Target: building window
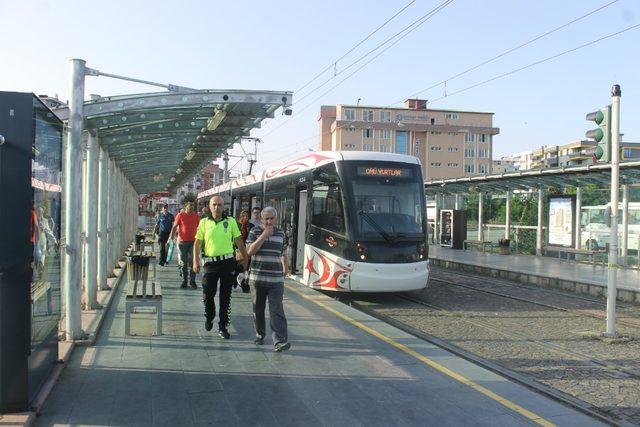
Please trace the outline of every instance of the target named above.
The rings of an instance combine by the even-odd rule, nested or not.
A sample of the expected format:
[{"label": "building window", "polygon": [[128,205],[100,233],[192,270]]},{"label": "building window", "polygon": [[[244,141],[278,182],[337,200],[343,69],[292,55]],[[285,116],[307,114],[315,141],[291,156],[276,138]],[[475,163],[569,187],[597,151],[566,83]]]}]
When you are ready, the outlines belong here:
[{"label": "building window", "polygon": [[374,114],[373,110],[363,110],[363,121],[369,122],[373,122],[374,120]]},{"label": "building window", "polygon": [[452,168],[456,168],[460,165],[457,163],[448,163],[448,165],[447,163],[448,167]]},{"label": "building window", "polygon": [[442,149],[442,147],[440,146],[433,146],[429,149],[431,149],[431,151],[441,151]]},{"label": "building window", "polygon": [[464,141],[467,142],[476,142],[476,134],[465,133]]},{"label": "building window", "polygon": [[396,148],[395,152],[401,154],[408,154],[408,132],[406,131],[397,131],[396,134]]},{"label": "building window", "polygon": [[489,135],[483,134],[478,134],[479,143],[480,142],[488,142],[489,140]]},{"label": "building window", "polygon": [[481,148],[479,149],[478,150],[478,157],[481,158],[487,158],[489,157],[488,152],[489,152],[488,149]]},{"label": "building window", "polygon": [[380,129],[380,138],[383,139],[391,139],[391,129]]},{"label": "building window", "polygon": [[391,120],[391,116],[389,111],[380,111],[380,121],[383,122],[390,122]]},{"label": "building window", "polygon": [[459,118],[459,114],[457,113],[446,113],[445,115],[446,119],[454,120],[458,120]]},{"label": "building window", "polygon": [[372,128],[367,128],[363,129],[363,138],[368,139],[373,138],[373,136],[374,132]]},{"label": "building window", "polygon": [[363,151],[373,151],[373,145],[371,144],[363,144]]},{"label": "building window", "polygon": [[465,148],[465,157],[467,158],[471,158],[475,157],[475,150],[472,148]]},{"label": "building window", "polygon": [[441,166],[441,162],[432,162],[429,164],[433,167],[439,167]]},{"label": "building window", "polygon": [[486,165],[482,164],[478,164],[479,168],[478,169],[479,173],[486,173]]},{"label": "building window", "polygon": [[451,152],[458,152],[459,150],[459,148],[457,147],[448,147],[448,151]]},{"label": "building window", "polygon": [[354,144],[349,144],[345,143],[344,145],[343,143],[343,149],[347,150],[351,149],[355,149],[356,147],[356,145]]},{"label": "building window", "polygon": [[390,152],[390,149],[388,145],[385,145],[381,144],[380,147],[380,152]]},{"label": "building window", "polygon": [[466,165],[465,166],[465,172],[468,173],[474,173],[474,165],[472,164],[468,164]]},{"label": "building window", "polygon": [[355,121],[355,110],[351,109],[345,109],[344,112],[344,117],[346,121]]}]

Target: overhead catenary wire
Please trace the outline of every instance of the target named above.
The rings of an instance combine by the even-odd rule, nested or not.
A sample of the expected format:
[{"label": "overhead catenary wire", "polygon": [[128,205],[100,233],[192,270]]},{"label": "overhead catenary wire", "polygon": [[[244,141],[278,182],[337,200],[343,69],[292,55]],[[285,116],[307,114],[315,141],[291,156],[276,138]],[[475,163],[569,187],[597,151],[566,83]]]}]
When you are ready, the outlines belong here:
[{"label": "overhead catenary wire", "polygon": [[524,66],[496,76],[456,91],[448,93],[446,96],[442,96],[430,101],[430,104],[452,96],[472,89],[494,81],[508,76],[532,67],[549,61],[592,45],[640,27],[640,23],[627,27],[624,29],[607,35],[556,54],[534,62]]},{"label": "overhead catenary wire", "polygon": [[409,33],[416,29],[450,3],[454,0],[446,0],[434,8],[397,32],[383,41],[351,63],[311,91],[295,101],[298,103],[323,87],[337,76],[347,71],[370,55],[390,42],[397,37],[403,38],[407,35],[401,35],[406,32]]},{"label": "overhead catenary wire", "polygon": [[401,9],[370,33],[363,39],[352,47],[346,52],[341,56],[326,67],[317,74],[310,80],[301,87],[295,90],[294,93],[302,91],[327,71],[336,65],[336,64],[347,56],[360,46],[395,18],[403,12],[417,0],[412,0]]},{"label": "overhead catenary wire", "polygon": [[396,101],[388,105],[388,107],[399,104],[411,96],[415,97],[428,91],[438,87],[441,85],[445,85],[449,82],[479,68],[531,44],[560,30],[567,27],[588,17],[620,1],[621,0],[613,0],[574,19],[552,29],[514,47],[500,53],[478,64],[468,68],[463,71],[451,76],[432,85],[424,89],[412,93],[412,95],[406,97],[401,100]]},{"label": "overhead catenary wire", "polygon": [[[299,114],[304,111],[325,95],[329,93],[381,55],[395,45],[405,37],[418,28],[455,0],[446,0],[419,18],[399,32],[389,38],[348,66],[349,68],[392,40],[398,36],[399,38],[357,69],[321,95],[297,111],[295,117],[299,117]],[[293,116],[282,123],[261,137],[265,138],[281,128],[294,118]],[[323,86],[326,82],[306,95],[301,99],[305,98],[316,90]],[[346,71],[345,68],[342,72]]]},{"label": "overhead catenary wire", "polygon": [[[472,89],[505,77],[546,62],[595,44],[608,39],[632,30],[639,28],[640,24],[635,24],[613,33],[609,34],[567,50],[534,62],[510,71],[493,77],[462,89],[450,93],[446,96],[434,99],[429,103],[433,103],[449,97]],[[296,146],[312,138],[307,138],[307,139],[295,142]],[[330,131],[326,131],[323,135],[332,132]],[[287,146],[294,145],[292,144],[288,144]]]}]

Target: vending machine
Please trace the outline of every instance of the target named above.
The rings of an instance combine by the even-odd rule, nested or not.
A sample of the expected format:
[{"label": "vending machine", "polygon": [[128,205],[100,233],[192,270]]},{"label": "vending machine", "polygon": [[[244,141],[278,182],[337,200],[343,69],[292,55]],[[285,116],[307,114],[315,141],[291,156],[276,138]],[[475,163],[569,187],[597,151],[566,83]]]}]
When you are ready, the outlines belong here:
[{"label": "vending machine", "polygon": [[27,410],[58,359],[58,326],[61,311],[60,260],[61,200],[61,171],[63,123],[32,93],[0,92],[0,225],[0,267],[0,413]]},{"label": "vending machine", "polygon": [[439,239],[438,241],[441,246],[448,247],[455,249],[462,249],[464,241],[466,238],[466,218],[464,210],[458,210],[442,209],[440,212],[439,231],[438,235]]}]

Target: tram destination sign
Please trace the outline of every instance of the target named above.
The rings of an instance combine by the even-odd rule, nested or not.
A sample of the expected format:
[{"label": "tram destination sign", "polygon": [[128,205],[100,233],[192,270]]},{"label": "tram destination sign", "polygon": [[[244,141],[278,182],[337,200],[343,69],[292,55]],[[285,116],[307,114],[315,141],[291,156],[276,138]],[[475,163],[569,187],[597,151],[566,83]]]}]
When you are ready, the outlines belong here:
[{"label": "tram destination sign", "polygon": [[387,167],[367,166],[358,166],[357,169],[357,176],[382,177],[405,178],[412,176],[412,170],[408,168]]}]

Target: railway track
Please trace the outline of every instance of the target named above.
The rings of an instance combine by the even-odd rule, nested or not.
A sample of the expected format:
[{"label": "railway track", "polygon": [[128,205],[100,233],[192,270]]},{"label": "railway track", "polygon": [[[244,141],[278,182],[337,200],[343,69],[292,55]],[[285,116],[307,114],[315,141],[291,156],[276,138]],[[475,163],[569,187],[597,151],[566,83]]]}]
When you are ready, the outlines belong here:
[{"label": "railway track", "polygon": [[[640,425],[640,404],[634,412],[620,403],[618,408],[608,400],[606,391],[596,392],[580,390],[580,380],[587,384],[590,375],[601,381],[611,381],[616,388],[621,383],[640,390],[640,365],[636,362],[626,365],[623,360],[616,360],[590,353],[583,342],[573,348],[567,348],[565,338],[555,339],[552,335],[529,333],[521,327],[501,326],[497,313],[477,311],[483,302],[491,300],[490,308],[515,306],[514,311],[539,312],[539,319],[547,318],[547,327],[554,317],[558,317],[558,322],[588,323],[605,317],[603,301],[595,298],[517,284],[503,280],[433,269],[431,279],[441,288],[439,296],[434,298],[432,291],[387,295],[369,300],[359,295],[340,295],[339,299],[369,314],[538,391],[563,402],[611,424],[630,422]],[[498,358],[500,350],[484,352],[481,346],[465,345],[464,328],[483,331],[481,340],[510,343],[515,348],[509,348]],[[619,307],[626,317],[618,322],[640,332],[640,307],[621,303]],[[467,313],[462,302],[449,304],[441,298],[449,290],[466,296],[466,301],[478,301]],[[566,368],[578,373],[577,379],[568,381],[546,376],[549,370]],[[429,327],[430,320],[442,324],[451,323],[459,331],[447,336],[447,328]],[[532,354],[531,360],[522,362],[522,354]],[[521,363],[509,364],[511,356]],[[532,320],[535,329],[538,318]],[[516,321],[527,322],[514,316]]]}]

